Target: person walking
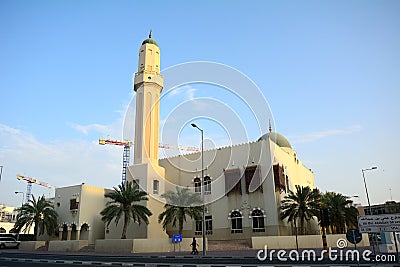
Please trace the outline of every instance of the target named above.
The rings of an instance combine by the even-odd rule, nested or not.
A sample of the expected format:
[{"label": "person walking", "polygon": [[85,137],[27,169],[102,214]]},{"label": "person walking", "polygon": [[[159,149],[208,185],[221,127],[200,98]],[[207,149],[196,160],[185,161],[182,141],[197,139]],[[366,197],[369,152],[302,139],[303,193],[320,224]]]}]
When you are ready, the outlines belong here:
[{"label": "person walking", "polygon": [[196,240],[194,236],[192,242],[190,245],[192,246],[192,250],[191,254],[195,255],[199,253],[198,252],[197,247],[200,245],[198,245]]}]

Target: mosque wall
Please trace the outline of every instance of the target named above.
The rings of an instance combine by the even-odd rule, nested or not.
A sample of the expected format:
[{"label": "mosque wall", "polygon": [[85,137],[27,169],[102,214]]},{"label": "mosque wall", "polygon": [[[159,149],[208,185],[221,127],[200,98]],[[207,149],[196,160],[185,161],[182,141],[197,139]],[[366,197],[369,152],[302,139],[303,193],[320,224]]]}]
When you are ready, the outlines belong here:
[{"label": "mosque wall", "polygon": [[[289,189],[293,190],[295,184],[314,187],[314,178],[312,172],[304,166],[297,158],[295,153],[292,149],[279,147],[272,141],[261,140],[261,141],[204,151],[204,175],[211,177],[211,194],[205,194],[206,210],[206,217],[212,218],[212,229],[207,231],[209,240],[236,240],[247,239],[252,236],[263,236],[292,235],[292,226],[280,220],[279,211],[280,202]],[[176,185],[190,188],[192,193],[196,193],[195,179],[201,177],[201,153],[193,153],[191,154],[162,159],[158,163],[165,168],[166,186],[166,191],[175,191]],[[227,193],[225,171],[228,171],[238,169],[239,176],[240,190],[233,190]],[[272,164],[280,164],[287,178],[284,182],[288,184],[282,189],[275,186],[274,174]],[[245,174],[246,169],[257,166],[261,179],[261,186],[252,187],[252,180],[249,185]],[[183,234],[188,237],[197,235],[202,232],[196,231],[196,221],[188,220],[185,224]],[[256,210],[260,210],[264,219],[264,229],[254,229],[254,220],[252,214]],[[241,218],[242,229],[238,231],[233,230],[231,214],[235,211],[239,211]],[[176,233],[178,229],[167,228],[169,234]]]}]

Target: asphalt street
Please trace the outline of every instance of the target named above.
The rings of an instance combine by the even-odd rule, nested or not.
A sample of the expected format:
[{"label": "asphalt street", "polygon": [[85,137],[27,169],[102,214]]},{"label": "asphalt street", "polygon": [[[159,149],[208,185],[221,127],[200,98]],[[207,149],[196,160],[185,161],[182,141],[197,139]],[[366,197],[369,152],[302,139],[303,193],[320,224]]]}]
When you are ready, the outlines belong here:
[{"label": "asphalt street", "polygon": [[156,254],[152,253],[140,254],[123,254],[119,255],[111,254],[100,254],[92,252],[76,252],[72,253],[64,252],[57,253],[44,251],[30,252],[24,252],[17,250],[0,250],[0,267],[57,266],[57,267],[82,265],[99,266],[146,266],[144,267],[157,266],[164,267],[171,266],[190,267],[201,266],[205,267],[212,266],[265,266],[269,267],[276,266],[339,266],[385,266],[400,267],[400,264],[388,263],[368,263],[362,262],[358,265],[357,262],[339,262],[335,263],[327,261],[315,262],[298,262],[294,263],[286,262],[281,262],[276,259],[272,261],[260,261],[256,255],[257,251],[227,251],[209,252],[207,256],[197,255],[192,255],[185,253],[168,253]]}]

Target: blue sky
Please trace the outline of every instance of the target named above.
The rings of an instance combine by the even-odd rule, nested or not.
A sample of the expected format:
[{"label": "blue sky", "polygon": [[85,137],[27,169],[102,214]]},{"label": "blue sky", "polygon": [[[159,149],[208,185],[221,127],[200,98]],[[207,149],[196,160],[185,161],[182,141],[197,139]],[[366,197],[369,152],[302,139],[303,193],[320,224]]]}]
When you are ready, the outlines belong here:
[{"label": "blue sky", "polygon": [[[0,165],[4,166],[0,190],[0,203],[18,205],[22,197],[14,195],[13,191],[25,191],[26,184],[17,180],[15,175],[19,173],[37,178],[56,186],[65,186],[84,182],[98,186],[111,187],[120,182],[122,148],[97,145],[97,138],[104,136],[121,138],[121,127],[127,107],[133,97],[132,76],[137,69],[137,57],[140,44],[147,37],[150,27],[161,49],[161,69],[185,62],[198,61],[211,61],[231,66],[249,77],[260,89],[267,100],[273,114],[275,129],[289,139],[300,158],[315,174],[316,185],[322,190],[335,191],[350,195],[360,195],[356,202],[366,203],[361,170],[376,165],[378,170],[366,173],[371,202],[378,203],[390,200],[389,187],[394,200],[400,201],[400,165],[398,161],[399,142],[400,48],[400,1],[215,1],[153,1],[149,3],[142,1],[2,1],[0,3]],[[234,102],[232,98],[211,90],[212,86],[193,85],[180,89],[176,95],[163,98],[161,116],[163,120],[178,102],[195,97],[216,97]],[[209,126],[207,133],[220,146],[226,136],[222,128]],[[250,141],[256,139],[259,133],[247,124]],[[33,185],[34,194],[50,194],[49,190]],[[198,140],[194,140],[183,145],[198,145]],[[247,113],[239,107],[237,113]]]}]

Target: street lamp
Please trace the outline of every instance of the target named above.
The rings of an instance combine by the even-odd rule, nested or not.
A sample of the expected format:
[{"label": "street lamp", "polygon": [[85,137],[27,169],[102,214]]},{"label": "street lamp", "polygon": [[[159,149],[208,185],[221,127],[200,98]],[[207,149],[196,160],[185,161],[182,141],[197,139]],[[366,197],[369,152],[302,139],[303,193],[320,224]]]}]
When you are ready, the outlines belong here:
[{"label": "street lamp", "polygon": [[24,192],[20,191],[16,191],[15,193],[16,195],[22,193],[22,202],[21,207],[24,203],[23,204],[24,198]]},{"label": "street lamp", "polygon": [[357,195],[353,195],[351,196],[347,196],[347,197],[351,202],[352,203],[348,205],[353,206],[355,205],[353,200],[351,199],[358,198],[360,197]]},{"label": "street lamp", "polygon": [[206,244],[205,235],[206,231],[205,226],[206,228],[205,221],[205,208],[204,189],[205,191],[204,182],[204,151],[203,147],[204,139],[204,134],[203,130],[196,125],[197,124],[192,123],[191,126],[198,129],[201,133],[201,188],[202,208],[202,236],[203,252],[203,256],[207,255],[206,254]]},{"label": "street lamp", "polygon": [[[377,169],[376,165],[375,167],[374,165],[373,167],[365,169],[362,169],[362,172],[364,184],[367,198],[369,211],[369,215],[372,215],[371,206],[368,192],[365,176],[365,172],[368,171]],[[375,244],[376,240],[375,240],[371,243],[373,243],[373,251],[375,255]],[[375,237],[376,237],[375,233],[374,236]]]},{"label": "street lamp", "polygon": [[375,166],[370,168],[364,169],[362,169],[362,172],[364,184],[367,198],[369,208],[370,214],[371,212],[371,208],[369,196],[366,182],[365,177],[365,171],[368,171],[377,169],[377,167]]}]

